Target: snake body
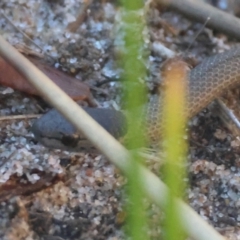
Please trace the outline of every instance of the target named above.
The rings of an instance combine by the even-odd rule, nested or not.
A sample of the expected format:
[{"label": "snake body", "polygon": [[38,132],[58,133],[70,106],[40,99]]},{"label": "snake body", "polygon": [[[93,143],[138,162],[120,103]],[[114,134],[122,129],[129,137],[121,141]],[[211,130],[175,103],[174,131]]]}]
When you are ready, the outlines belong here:
[{"label": "snake body", "polygon": [[[240,83],[240,47],[236,47],[223,53],[217,54],[206,59],[189,72],[188,79],[188,90],[187,94],[188,98],[187,113],[188,117],[191,118],[203,109],[212,101],[220,95],[225,90],[235,86]],[[51,110],[35,122],[32,128],[32,130],[36,138],[44,145],[51,148],[59,148],[74,151],[90,151],[94,149],[89,142],[62,116],[55,110]],[[89,113],[94,119],[116,138],[123,136],[126,132],[126,119],[123,113],[114,110],[94,108],[85,108],[85,111]],[[147,105],[145,112],[146,115],[145,120],[148,124],[147,134],[150,140],[158,141],[160,135],[161,115],[161,101],[155,96]]]}]

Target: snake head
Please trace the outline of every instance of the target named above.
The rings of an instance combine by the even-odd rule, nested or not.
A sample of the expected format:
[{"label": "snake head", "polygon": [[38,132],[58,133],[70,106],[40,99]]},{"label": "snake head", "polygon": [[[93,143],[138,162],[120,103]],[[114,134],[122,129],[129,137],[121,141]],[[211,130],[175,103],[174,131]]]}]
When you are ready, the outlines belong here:
[{"label": "snake head", "polygon": [[[65,150],[79,152],[95,152],[95,148],[81,132],[77,131],[75,127],[67,120],[56,110],[54,108],[37,120],[35,122],[32,127],[32,131],[36,139],[45,146],[51,148],[63,149]],[[121,138],[126,134],[127,130],[126,118],[122,112],[110,109],[98,108],[83,108],[86,112],[106,130],[113,136],[117,139]]]}]

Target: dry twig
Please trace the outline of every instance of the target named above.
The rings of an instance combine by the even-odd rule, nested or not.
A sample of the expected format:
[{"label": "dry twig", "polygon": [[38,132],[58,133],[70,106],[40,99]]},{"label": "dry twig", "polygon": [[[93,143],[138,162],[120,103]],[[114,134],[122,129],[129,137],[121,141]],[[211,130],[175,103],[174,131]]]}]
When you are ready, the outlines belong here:
[{"label": "dry twig", "polygon": [[79,27],[83,22],[86,16],[86,12],[88,8],[92,1],[93,0],[84,0],[83,2],[83,6],[80,8],[77,19],[73,22],[69,23],[68,27],[66,28],[71,32],[76,32]]},{"label": "dry twig", "polygon": [[[1,13],[4,18],[19,32],[29,41],[38,48],[43,52],[41,53],[45,53],[41,46],[40,46],[33,41],[30,37],[16,26],[15,25],[5,14],[3,10],[2,9]],[[51,55],[50,57],[52,58]]]},{"label": "dry twig", "polygon": [[24,115],[16,115],[4,116],[0,116],[0,121],[16,120],[20,120],[33,119],[38,118],[42,115],[40,114],[30,114],[26,115],[22,114]]},{"label": "dry twig", "polygon": [[[240,19],[233,16],[214,7],[208,4],[201,1],[189,0],[156,0],[161,6],[166,7],[170,9],[175,10],[181,13],[185,16],[194,20],[198,22],[204,23],[206,22],[206,26],[210,28],[218,31],[235,38],[240,39]],[[209,21],[206,21],[209,17]]]}]

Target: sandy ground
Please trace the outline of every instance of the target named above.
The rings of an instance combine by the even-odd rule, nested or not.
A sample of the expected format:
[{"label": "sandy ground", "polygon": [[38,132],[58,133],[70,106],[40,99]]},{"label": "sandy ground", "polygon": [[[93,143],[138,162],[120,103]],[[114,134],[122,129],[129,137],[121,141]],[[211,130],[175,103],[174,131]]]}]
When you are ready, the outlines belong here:
[{"label": "sandy ground", "polygon": [[[0,181],[1,185],[0,202],[0,239],[51,239],[126,239],[121,228],[125,219],[125,213],[123,209],[123,187],[125,180],[116,168],[107,161],[102,155],[66,152],[58,150],[49,150],[36,142],[30,130],[33,120],[23,116],[23,120],[10,120],[0,122],[1,133],[0,158]],[[114,45],[121,44],[121,37],[114,39],[113,30],[120,31],[113,22],[118,19],[119,9],[110,1],[95,1],[89,6],[84,21],[75,33],[68,32],[67,27],[70,22],[74,21],[82,4],[80,0],[39,1],[12,1],[2,0],[0,5],[8,19],[0,14],[1,34],[14,46],[30,49],[35,52],[41,52],[39,46],[46,54],[44,58],[62,70],[78,76],[76,81],[83,81],[93,88],[93,94],[101,107],[121,109],[121,98],[122,92],[121,83],[115,81],[96,88],[97,84],[109,78],[118,78],[121,71],[116,67]],[[239,144],[212,110],[208,107],[189,122],[190,130],[189,136],[190,142],[188,172],[189,189],[185,192],[190,205],[205,219],[219,231],[230,239],[240,239],[239,229],[240,163]],[[191,22],[180,15],[160,9],[151,8],[147,19],[150,42],[147,46],[151,49],[148,66],[149,74],[146,80],[150,95],[154,92],[160,80],[159,72],[160,66],[164,59],[156,49],[152,48],[153,44],[161,43],[175,52],[194,56],[198,62],[210,55],[228,49],[236,43],[225,36],[204,28],[201,24]],[[1,86],[0,97],[0,115],[6,116],[42,113],[49,107],[40,100]],[[152,217],[150,239],[159,239],[158,217],[161,211],[155,206],[149,203],[148,210]],[[38,47],[25,38],[20,31],[24,31]],[[158,163],[148,163],[153,170],[158,171]],[[45,183],[37,185],[38,179]]]}]

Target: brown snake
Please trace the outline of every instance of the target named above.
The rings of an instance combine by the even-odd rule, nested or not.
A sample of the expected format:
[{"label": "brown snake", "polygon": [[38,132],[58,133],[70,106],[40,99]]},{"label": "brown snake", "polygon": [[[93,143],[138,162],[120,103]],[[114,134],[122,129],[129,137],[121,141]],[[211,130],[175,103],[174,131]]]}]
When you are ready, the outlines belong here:
[{"label": "brown snake", "polygon": [[[188,78],[189,80],[187,114],[189,118],[193,117],[195,115],[221,94],[224,90],[228,89],[240,83],[240,46],[227,51],[213,56],[206,59],[200,64],[190,71]],[[32,130],[36,138],[44,145],[51,148],[56,148],[65,149],[71,151],[90,151],[94,149],[90,142],[83,136],[55,110],[51,110],[35,122],[32,128]],[[124,114],[118,111],[108,109],[90,108],[85,108],[86,111],[101,125],[116,138],[123,136],[126,132],[126,120]],[[154,98],[146,107],[147,120],[149,128],[147,134],[150,139],[158,140],[159,133],[161,121],[161,105],[158,98]]]}]

